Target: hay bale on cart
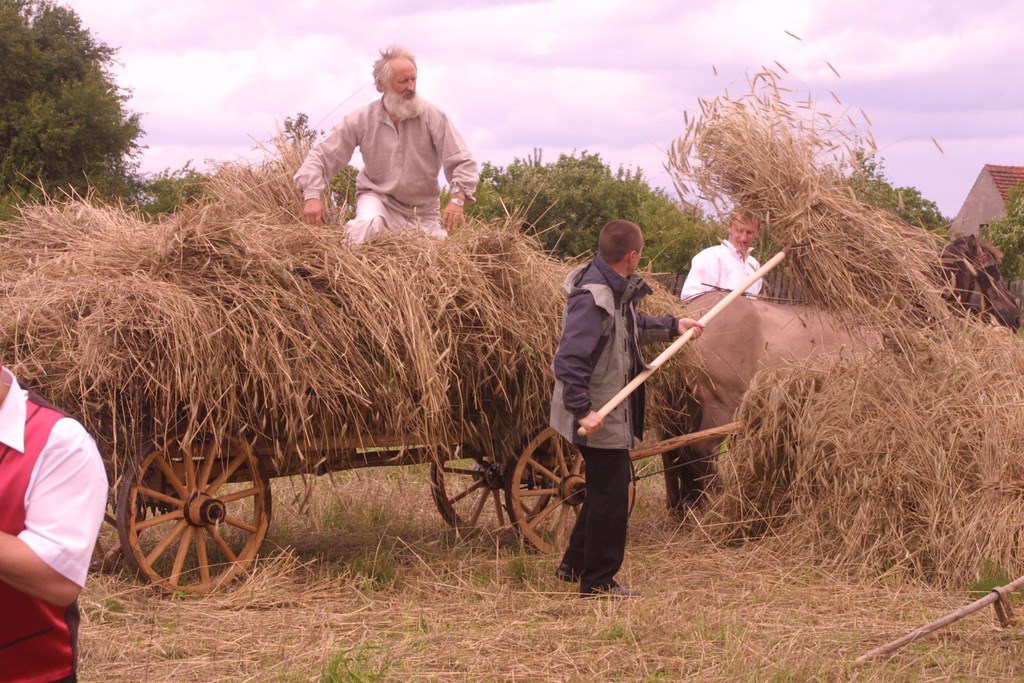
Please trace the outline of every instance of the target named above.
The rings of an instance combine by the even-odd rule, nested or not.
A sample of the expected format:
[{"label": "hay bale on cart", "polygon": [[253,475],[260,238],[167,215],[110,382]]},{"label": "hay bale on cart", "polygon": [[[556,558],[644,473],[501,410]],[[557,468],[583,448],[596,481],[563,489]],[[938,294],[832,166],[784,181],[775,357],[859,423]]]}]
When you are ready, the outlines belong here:
[{"label": "hay bale on cart", "polygon": [[342,241],[340,225],[308,226],[297,219],[301,204],[290,177],[302,151],[284,148],[261,164],[225,164],[211,177],[204,202],[154,224],[119,208],[82,200],[26,206],[18,218],[1,226],[0,283],[5,302],[0,334],[3,357],[31,386],[78,416],[97,438],[115,486],[115,521],[125,559],[147,579],[171,591],[209,592],[235,578],[258,553],[271,517],[271,477],[362,467],[431,462],[432,493],[442,516],[462,534],[487,525],[505,526],[504,472],[530,436],[546,424],[551,382],[549,367],[560,329],[562,279],[569,266],[549,257],[510,220],[499,224],[469,224],[444,242],[399,232],[360,246]]},{"label": "hay bale on cart", "polygon": [[[338,226],[305,226],[292,215],[301,204],[291,185],[288,158],[275,158],[259,166],[226,165],[217,170],[202,204],[154,224],[121,209],[83,200],[31,206],[2,227],[3,357],[29,384],[81,418],[98,439],[117,490],[117,526],[127,559],[152,581],[173,590],[210,591],[235,576],[258,551],[270,520],[269,477],[352,467],[468,459],[472,482],[518,453],[521,437],[545,423],[549,364],[557,339],[563,266],[540,251],[512,224],[470,226],[443,242],[401,233],[355,248],[342,241]],[[446,492],[443,466],[434,469],[439,507],[453,525],[472,526]],[[476,508],[497,499],[499,489],[488,485],[471,497]]]}]

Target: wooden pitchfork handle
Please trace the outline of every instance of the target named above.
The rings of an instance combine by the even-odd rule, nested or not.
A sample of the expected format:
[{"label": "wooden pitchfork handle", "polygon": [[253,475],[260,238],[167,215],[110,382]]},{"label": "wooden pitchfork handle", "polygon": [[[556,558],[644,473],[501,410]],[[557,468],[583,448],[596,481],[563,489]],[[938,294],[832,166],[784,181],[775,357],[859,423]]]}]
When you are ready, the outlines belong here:
[{"label": "wooden pitchfork handle", "polygon": [[[646,369],[640,373],[596,412],[604,418],[613,410],[651,375],[693,337],[694,328],[689,328],[668,347],[652,361]],[[744,293],[746,289],[760,279],[780,263],[786,256],[785,252],[779,251],[775,256],[762,266],[745,281],[724,297],[700,318],[698,322],[705,326],[729,304]],[[588,432],[581,426],[577,432],[582,436],[587,436]]]}]

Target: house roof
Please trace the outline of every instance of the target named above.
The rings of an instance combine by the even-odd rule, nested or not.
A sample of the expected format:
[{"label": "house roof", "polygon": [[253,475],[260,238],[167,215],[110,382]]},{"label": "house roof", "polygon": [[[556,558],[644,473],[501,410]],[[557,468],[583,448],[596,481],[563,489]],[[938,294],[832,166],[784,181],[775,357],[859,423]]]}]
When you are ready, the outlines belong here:
[{"label": "house roof", "polygon": [[984,168],[989,172],[993,179],[1004,203],[1008,201],[1009,197],[1009,191],[1024,182],[1024,167],[1018,166],[1005,166],[986,164]]}]

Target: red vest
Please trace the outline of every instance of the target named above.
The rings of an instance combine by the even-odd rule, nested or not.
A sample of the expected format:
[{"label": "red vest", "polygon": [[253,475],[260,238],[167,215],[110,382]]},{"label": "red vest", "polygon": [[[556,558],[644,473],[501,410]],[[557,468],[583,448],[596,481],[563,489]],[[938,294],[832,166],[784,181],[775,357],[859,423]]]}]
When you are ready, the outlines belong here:
[{"label": "red vest", "polygon": [[[79,618],[77,602],[64,609],[27,595],[0,580],[0,680],[21,683],[51,683],[70,676],[75,670],[77,632]],[[41,450],[46,444],[54,424],[65,415],[53,409],[41,405],[30,398],[27,405],[24,454],[0,444],[0,530],[14,536],[25,529],[25,495],[32,472]]]}]

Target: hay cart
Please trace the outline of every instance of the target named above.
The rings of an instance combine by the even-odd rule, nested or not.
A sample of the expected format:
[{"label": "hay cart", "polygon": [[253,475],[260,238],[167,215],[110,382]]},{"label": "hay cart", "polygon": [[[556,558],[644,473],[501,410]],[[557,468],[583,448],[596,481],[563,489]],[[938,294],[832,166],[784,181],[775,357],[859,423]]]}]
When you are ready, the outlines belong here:
[{"label": "hay cart", "polygon": [[[402,435],[340,436],[288,446],[272,441],[248,440],[232,433],[175,433],[154,441],[122,475],[116,490],[116,516],[107,517],[117,528],[120,547],[129,565],[153,583],[169,591],[208,593],[237,577],[259,553],[272,517],[270,479],[304,473],[320,474],[347,469],[429,463],[432,496],[443,519],[462,536],[481,529],[498,530],[512,525],[527,543],[546,553],[564,546],[586,489],[582,459],[567,441],[550,428],[533,438],[511,463],[463,444],[452,444],[443,439],[415,445]],[[631,458],[635,461],[707,439],[720,438],[736,430],[736,423],[681,436],[634,450]],[[606,416],[693,336],[690,330],[659,355],[649,367],[599,410]],[[785,258],[781,252],[700,318],[706,324],[748,287]],[[287,449],[299,450],[303,458],[281,457]]]},{"label": "hay cart", "polygon": [[[292,458],[283,461],[287,466],[278,468],[275,443],[249,443],[238,436],[202,434],[190,439],[174,437],[156,441],[122,477],[116,488],[116,514],[106,518],[117,529],[120,548],[128,565],[153,584],[172,592],[206,594],[235,579],[258,556],[271,522],[271,478],[309,473]],[[512,526],[529,545],[544,553],[564,547],[586,490],[582,456],[550,427],[534,438],[511,464],[457,446],[404,444],[400,438],[332,439],[305,446],[306,455],[316,460],[316,474],[366,467],[430,464],[430,483],[433,500],[444,521],[463,537],[480,530],[495,532]],[[633,450],[631,457],[636,461],[703,440],[722,437],[735,431],[736,423],[677,437]]]},{"label": "hay cart", "polygon": [[[126,469],[116,488],[116,513],[106,519],[117,528],[120,549],[128,565],[150,582],[166,590],[200,594],[211,592],[237,577],[259,553],[271,521],[271,478],[311,473],[309,467],[297,458],[279,458],[279,444],[250,442],[238,436],[205,433],[188,438],[178,435],[154,441],[133,466]],[[337,438],[304,445],[303,452],[315,463],[313,475],[365,467],[429,464],[432,497],[444,521],[462,536],[481,529],[495,530],[508,526],[501,496],[504,489],[503,466],[489,455],[471,452],[460,445],[409,445],[400,438],[381,436],[374,438]]]}]

